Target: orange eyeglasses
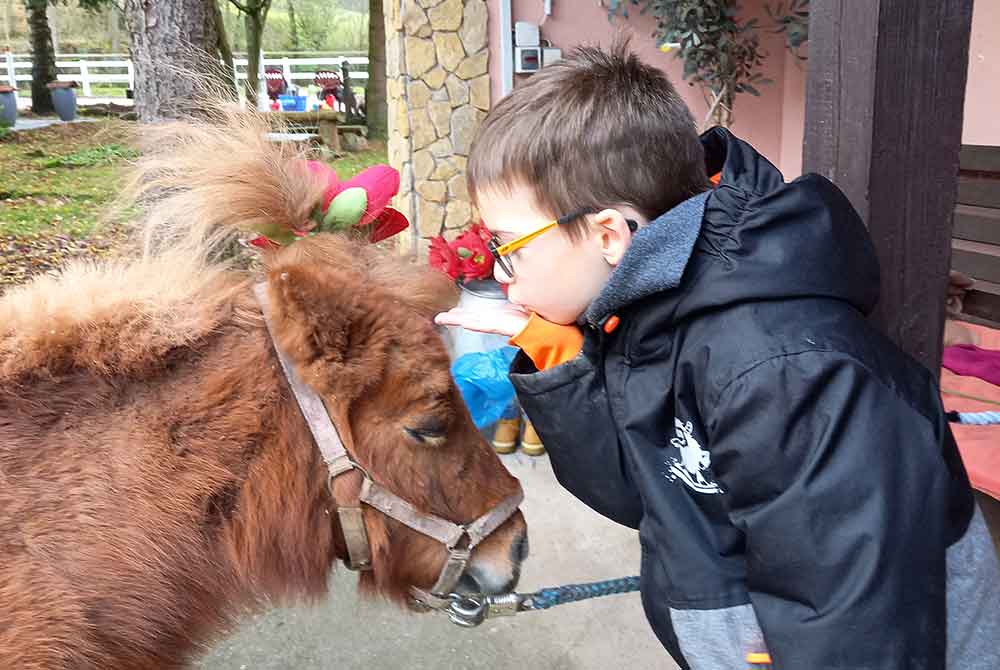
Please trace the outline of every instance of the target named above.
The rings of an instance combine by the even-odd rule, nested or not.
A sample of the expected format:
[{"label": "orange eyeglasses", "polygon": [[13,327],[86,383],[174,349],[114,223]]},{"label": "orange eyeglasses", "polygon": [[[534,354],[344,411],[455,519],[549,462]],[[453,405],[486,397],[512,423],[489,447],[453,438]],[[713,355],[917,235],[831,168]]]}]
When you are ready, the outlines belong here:
[{"label": "orange eyeglasses", "polygon": [[[513,268],[508,256],[520,249],[550,230],[556,227],[570,222],[589,214],[598,213],[598,209],[590,207],[575,211],[551,221],[538,228],[507,243],[502,243],[495,235],[487,242],[487,246],[495,261],[510,278],[514,276]],[[631,219],[625,219],[630,231],[634,233],[638,227],[637,222]]]}]

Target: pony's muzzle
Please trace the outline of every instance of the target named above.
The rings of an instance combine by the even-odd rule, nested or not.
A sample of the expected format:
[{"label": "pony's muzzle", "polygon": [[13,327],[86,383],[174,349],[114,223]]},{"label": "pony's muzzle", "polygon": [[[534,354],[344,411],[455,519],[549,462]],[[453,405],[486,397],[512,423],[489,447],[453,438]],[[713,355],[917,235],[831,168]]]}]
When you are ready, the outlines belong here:
[{"label": "pony's muzzle", "polygon": [[457,593],[475,593],[491,595],[510,592],[515,589],[520,577],[522,563],[527,559],[529,548],[527,533],[522,521],[510,543],[505,547],[506,551],[493,551],[474,554],[466,571],[456,588]]}]

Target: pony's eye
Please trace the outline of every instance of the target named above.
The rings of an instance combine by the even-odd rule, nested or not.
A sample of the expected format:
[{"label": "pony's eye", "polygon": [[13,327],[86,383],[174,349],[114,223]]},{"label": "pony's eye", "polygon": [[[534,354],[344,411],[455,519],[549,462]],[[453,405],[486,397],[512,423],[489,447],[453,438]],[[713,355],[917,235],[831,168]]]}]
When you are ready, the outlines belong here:
[{"label": "pony's eye", "polygon": [[405,433],[414,441],[421,444],[436,445],[443,443],[446,437],[447,431],[447,423],[439,418],[433,417],[425,420],[414,426],[408,426],[404,428]]}]

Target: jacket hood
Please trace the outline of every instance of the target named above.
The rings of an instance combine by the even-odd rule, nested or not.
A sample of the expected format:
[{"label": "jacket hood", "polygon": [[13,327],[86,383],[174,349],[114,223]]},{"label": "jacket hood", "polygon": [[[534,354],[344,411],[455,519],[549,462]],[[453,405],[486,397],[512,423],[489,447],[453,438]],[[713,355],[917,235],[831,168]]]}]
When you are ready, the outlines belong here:
[{"label": "jacket hood", "polygon": [[862,220],[844,195],[831,182],[813,173],[786,184],[777,168],[746,143],[719,127],[702,135],[708,174],[722,173],[718,188],[683,202],[640,230],[622,261],[585,316],[596,324],[617,310],[656,293],[673,309],[674,321],[700,311],[748,301],[823,297],[847,301],[864,314],[870,314],[878,300],[879,268],[875,251]]}]

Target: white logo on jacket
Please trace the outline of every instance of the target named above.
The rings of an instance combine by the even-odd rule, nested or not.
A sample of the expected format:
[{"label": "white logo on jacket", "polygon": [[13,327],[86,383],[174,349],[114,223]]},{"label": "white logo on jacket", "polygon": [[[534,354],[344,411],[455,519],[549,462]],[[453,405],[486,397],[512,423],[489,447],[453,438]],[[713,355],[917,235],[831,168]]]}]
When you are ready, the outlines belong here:
[{"label": "white logo on jacket", "polygon": [[669,470],[666,476],[671,481],[679,479],[692,489],[698,492],[708,494],[724,492],[719,484],[705,476],[711,462],[710,453],[702,447],[693,435],[693,426],[691,422],[683,422],[675,417],[675,437],[671,439],[671,445],[677,449],[677,456],[670,456],[667,462]]}]

